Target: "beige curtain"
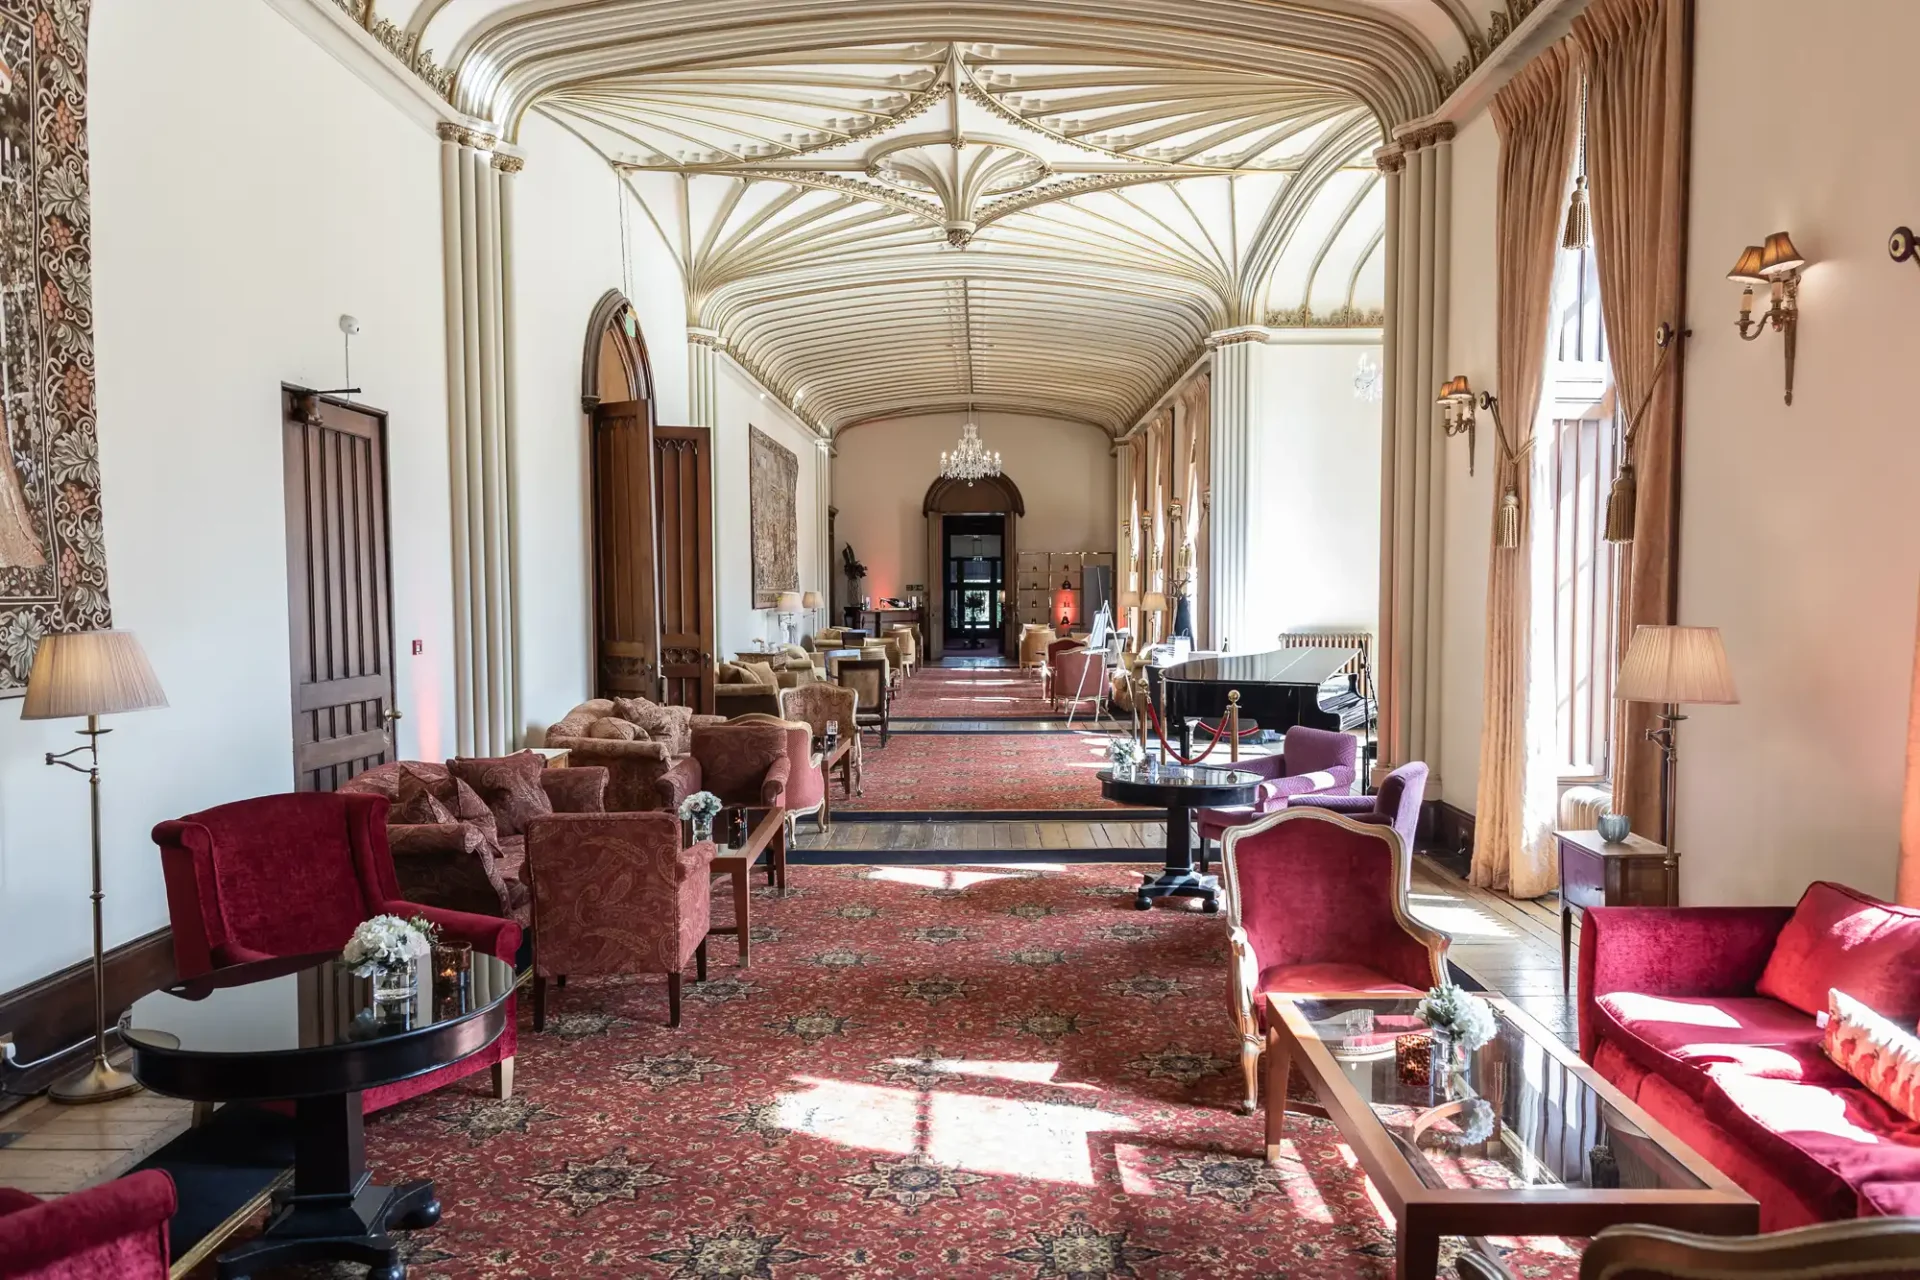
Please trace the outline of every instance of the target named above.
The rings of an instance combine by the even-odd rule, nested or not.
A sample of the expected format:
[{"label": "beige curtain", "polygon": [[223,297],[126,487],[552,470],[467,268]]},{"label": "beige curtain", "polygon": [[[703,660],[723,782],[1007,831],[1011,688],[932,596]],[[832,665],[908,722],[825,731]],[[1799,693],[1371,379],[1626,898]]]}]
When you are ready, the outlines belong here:
[{"label": "beige curtain", "polygon": [[[1532,520],[1532,438],[1542,390],[1551,318],[1552,284],[1575,140],[1579,85],[1570,42],[1562,41],[1541,54],[1496,95],[1491,111],[1501,138],[1495,217],[1498,322],[1497,371],[1503,433],[1496,445],[1495,506],[1488,583],[1483,732],[1471,879],[1475,884],[1533,898],[1557,888],[1550,772],[1542,784],[1539,721],[1552,711],[1551,673],[1541,689],[1546,644],[1535,645],[1534,575],[1541,524]],[[1517,489],[1522,517],[1520,547],[1499,547],[1500,507],[1509,488]]]},{"label": "beige curtain", "polygon": [[1204,372],[1191,381],[1180,397],[1180,413],[1185,425],[1182,496],[1184,511],[1182,536],[1189,568],[1192,622],[1197,647],[1205,647],[1205,599],[1207,527],[1206,478],[1208,474],[1208,450],[1210,438],[1210,381]]},{"label": "beige curtain", "polygon": [[[1673,623],[1677,579],[1678,443],[1682,346],[1674,348],[1657,383],[1656,329],[1664,323],[1683,328],[1693,0],[1595,0],[1572,26],[1588,84],[1587,157],[1595,253],[1611,364],[1623,406],[1637,406],[1653,390],[1631,446],[1637,486],[1633,541],[1620,555],[1617,645],[1622,653],[1636,625]],[[1616,704],[1613,759],[1614,808],[1631,816],[1635,829],[1664,837],[1658,748],[1644,738],[1654,707],[1625,702]]]}]

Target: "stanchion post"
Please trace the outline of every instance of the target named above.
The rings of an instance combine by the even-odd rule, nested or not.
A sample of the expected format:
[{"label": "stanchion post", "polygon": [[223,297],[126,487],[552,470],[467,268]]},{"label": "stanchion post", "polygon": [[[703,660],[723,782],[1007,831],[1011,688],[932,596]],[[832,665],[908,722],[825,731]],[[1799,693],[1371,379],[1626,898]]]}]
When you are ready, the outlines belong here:
[{"label": "stanchion post", "polygon": [[1239,709],[1240,691],[1231,689],[1228,695],[1227,720],[1229,738],[1229,763],[1238,763],[1240,759],[1240,735],[1239,728],[1240,714]]}]

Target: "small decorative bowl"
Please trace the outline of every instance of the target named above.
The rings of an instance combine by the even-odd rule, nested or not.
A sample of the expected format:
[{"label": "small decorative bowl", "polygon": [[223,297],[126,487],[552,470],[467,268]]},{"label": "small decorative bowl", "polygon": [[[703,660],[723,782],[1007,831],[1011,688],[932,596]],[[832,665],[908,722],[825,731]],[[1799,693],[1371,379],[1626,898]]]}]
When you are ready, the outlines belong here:
[{"label": "small decorative bowl", "polygon": [[1625,840],[1630,832],[1630,823],[1627,815],[1609,812],[1599,815],[1596,824],[1597,830],[1602,839],[1608,843],[1619,843]]}]

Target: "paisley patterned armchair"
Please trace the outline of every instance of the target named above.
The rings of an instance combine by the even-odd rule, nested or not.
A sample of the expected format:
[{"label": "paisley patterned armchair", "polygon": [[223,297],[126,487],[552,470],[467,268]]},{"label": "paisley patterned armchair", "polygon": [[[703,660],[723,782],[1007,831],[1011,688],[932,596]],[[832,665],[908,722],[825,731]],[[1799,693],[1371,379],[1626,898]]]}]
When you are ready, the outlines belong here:
[{"label": "paisley patterned armchair", "polygon": [[853,789],[857,795],[862,788],[861,739],[856,727],[857,695],[853,689],[834,684],[817,684],[800,688],[783,690],[778,698],[783,719],[808,723],[813,739],[824,738],[828,722],[836,723],[841,738],[851,743]]}]

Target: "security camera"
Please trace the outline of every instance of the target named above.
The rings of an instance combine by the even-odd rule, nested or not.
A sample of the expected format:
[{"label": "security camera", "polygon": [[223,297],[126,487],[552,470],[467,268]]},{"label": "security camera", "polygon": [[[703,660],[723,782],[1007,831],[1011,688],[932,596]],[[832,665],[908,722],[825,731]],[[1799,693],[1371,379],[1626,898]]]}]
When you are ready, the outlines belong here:
[{"label": "security camera", "polygon": [[361,325],[358,319],[352,315],[342,314],[338,321],[338,326],[343,333],[349,337],[357,335],[361,329]]}]

